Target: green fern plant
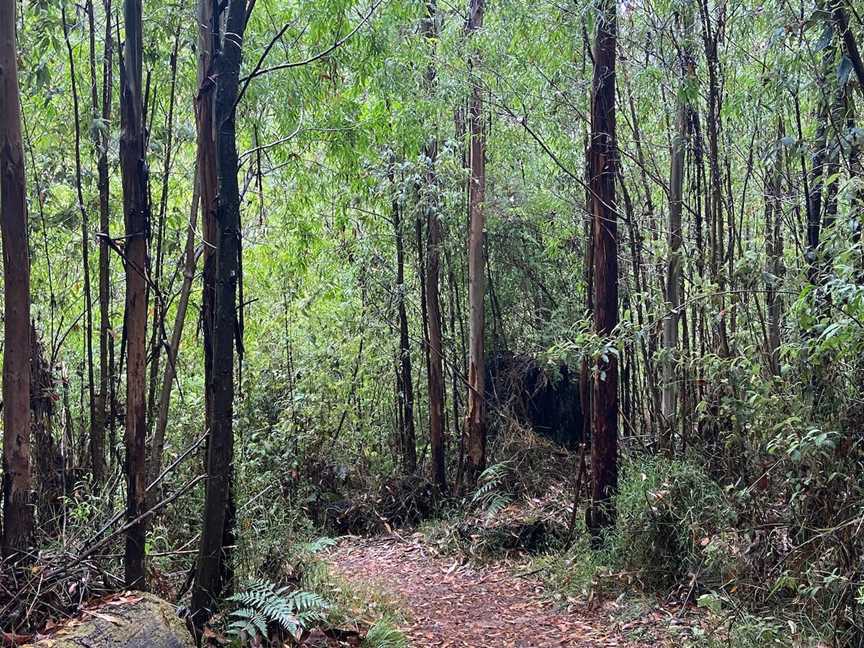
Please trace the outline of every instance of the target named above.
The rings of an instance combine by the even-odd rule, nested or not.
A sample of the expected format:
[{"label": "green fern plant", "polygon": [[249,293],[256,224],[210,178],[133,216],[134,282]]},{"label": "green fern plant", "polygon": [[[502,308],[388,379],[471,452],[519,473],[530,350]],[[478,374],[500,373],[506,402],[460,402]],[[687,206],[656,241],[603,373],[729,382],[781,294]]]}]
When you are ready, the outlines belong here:
[{"label": "green fern plant", "polygon": [[334,546],[339,542],[333,538],[324,536],[312,541],[296,545],[296,549],[301,552],[314,556],[321,552]]},{"label": "green fern plant", "polygon": [[478,480],[478,487],[472,497],[472,505],[483,511],[488,518],[493,517],[512,502],[512,498],[504,489],[505,481],[514,468],[512,461],[507,460],[487,467],[481,474]]},{"label": "green fern plant", "polygon": [[301,590],[291,591],[289,587],[279,587],[267,581],[256,581],[245,591],[229,597],[228,601],[237,604],[238,608],[229,614],[228,634],[233,638],[268,638],[268,626],[276,624],[289,634],[293,639],[299,641],[304,631],[308,628],[324,621],[329,604],[324,598],[317,594]]},{"label": "green fern plant", "polygon": [[366,636],[361,644],[361,648],[408,648],[408,643],[403,633],[386,620],[380,620],[373,625],[368,631]]}]

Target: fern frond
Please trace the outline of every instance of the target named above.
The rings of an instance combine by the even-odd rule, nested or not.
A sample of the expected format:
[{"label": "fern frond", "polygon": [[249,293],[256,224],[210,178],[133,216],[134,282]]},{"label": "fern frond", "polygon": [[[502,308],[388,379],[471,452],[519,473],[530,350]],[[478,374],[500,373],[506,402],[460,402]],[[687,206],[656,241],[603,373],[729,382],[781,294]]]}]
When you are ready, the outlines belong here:
[{"label": "fern frond", "polygon": [[233,620],[228,626],[229,634],[238,637],[241,633],[250,636],[267,636],[267,624],[275,623],[296,639],[302,635],[304,629],[324,621],[326,611],[329,607],[327,600],[315,593],[304,591],[291,592],[289,587],[278,587],[266,581],[254,581],[246,591],[231,596],[228,600],[242,606],[228,616]]}]

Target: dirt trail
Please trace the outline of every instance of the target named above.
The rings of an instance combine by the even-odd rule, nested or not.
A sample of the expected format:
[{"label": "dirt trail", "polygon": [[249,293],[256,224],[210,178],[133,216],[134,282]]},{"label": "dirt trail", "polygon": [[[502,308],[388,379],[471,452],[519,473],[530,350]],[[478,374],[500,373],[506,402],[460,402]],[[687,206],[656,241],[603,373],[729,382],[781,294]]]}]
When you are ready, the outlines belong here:
[{"label": "dirt trail", "polygon": [[641,645],[624,640],[599,613],[558,611],[543,599],[541,586],[535,579],[516,576],[503,565],[474,567],[434,555],[422,544],[390,538],[352,538],[344,541],[333,551],[330,560],[335,572],[349,581],[370,583],[401,600],[408,612],[409,624],[402,628],[414,648],[465,648],[636,647]]}]

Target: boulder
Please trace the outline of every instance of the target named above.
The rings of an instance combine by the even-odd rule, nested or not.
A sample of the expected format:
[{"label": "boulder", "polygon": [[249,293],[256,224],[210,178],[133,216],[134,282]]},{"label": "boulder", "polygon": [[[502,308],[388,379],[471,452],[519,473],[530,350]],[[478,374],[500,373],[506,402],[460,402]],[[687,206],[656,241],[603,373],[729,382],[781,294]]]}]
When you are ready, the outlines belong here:
[{"label": "boulder", "polygon": [[79,616],[66,622],[52,632],[50,637],[25,645],[34,648],[122,648],[194,648],[195,644],[183,621],[178,617],[173,605],[151,594],[134,592],[113,597],[102,601],[97,605],[83,610]]}]

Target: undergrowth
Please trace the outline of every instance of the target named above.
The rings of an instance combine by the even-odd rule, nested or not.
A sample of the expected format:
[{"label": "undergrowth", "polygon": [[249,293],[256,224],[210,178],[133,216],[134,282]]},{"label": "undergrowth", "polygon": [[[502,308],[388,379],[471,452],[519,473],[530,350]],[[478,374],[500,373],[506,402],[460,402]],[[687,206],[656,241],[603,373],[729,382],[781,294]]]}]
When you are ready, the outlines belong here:
[{"label": "undergrowth", "polygon": [[232,608],[223,620],[225,635],[236,645],[262,645],[262,641],[273,638],[273,645],[282,645],[286,639],[293,645],[314,628],[334,628],[362,637],[362,648],[407,648],[408,644],[403,634],[398,628],[406,619],[399,602],[370,585],[362,586],[347,582],[332,573],[326,560],[321,553],[336,543],[334,539],[323,537],[307,542],[289,546],[282,558],[288,566],[278,573],[293,573],[290,585],[278,585],[265,580],[253,581],[227,601]]}]

